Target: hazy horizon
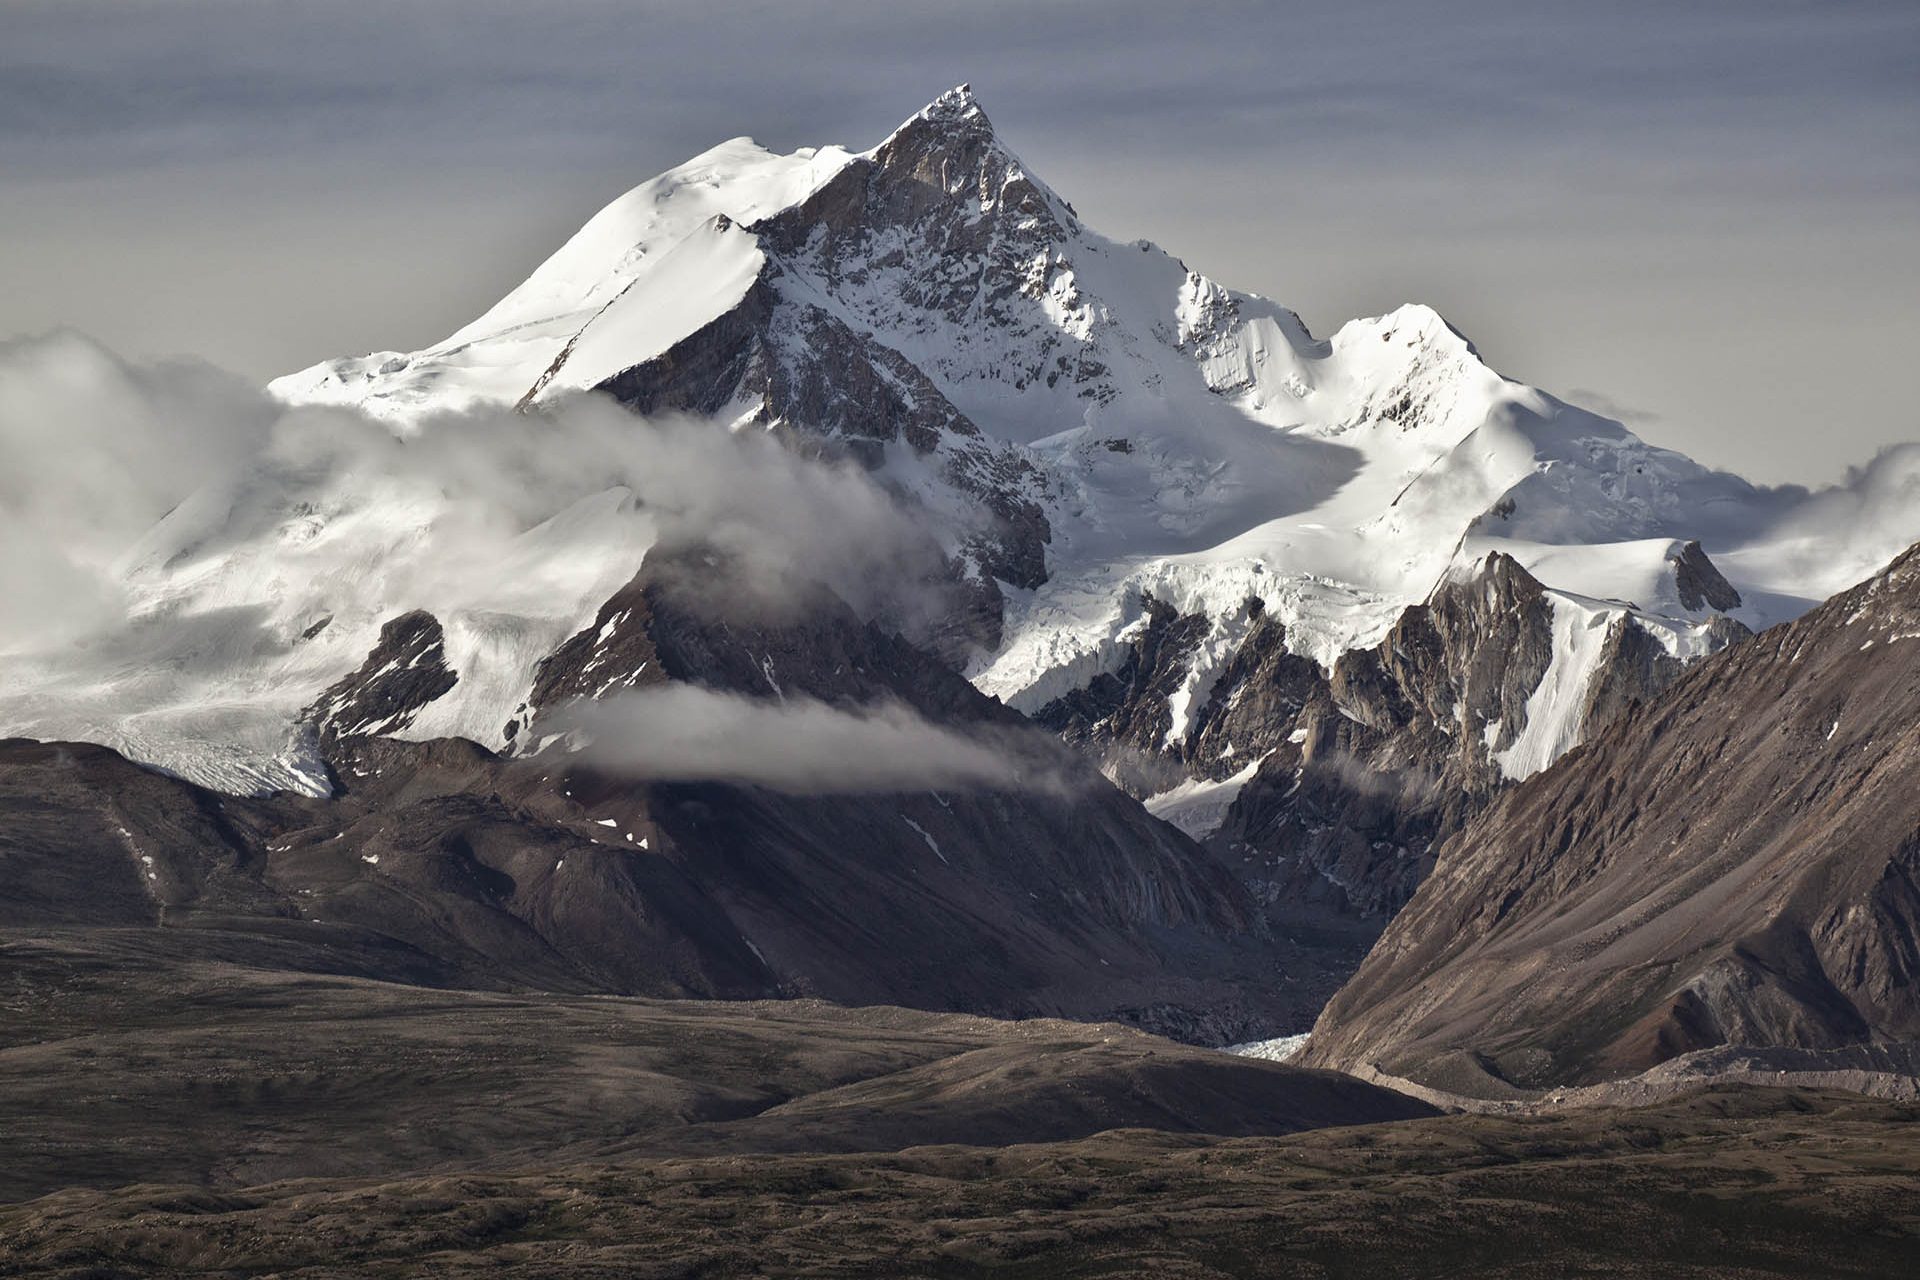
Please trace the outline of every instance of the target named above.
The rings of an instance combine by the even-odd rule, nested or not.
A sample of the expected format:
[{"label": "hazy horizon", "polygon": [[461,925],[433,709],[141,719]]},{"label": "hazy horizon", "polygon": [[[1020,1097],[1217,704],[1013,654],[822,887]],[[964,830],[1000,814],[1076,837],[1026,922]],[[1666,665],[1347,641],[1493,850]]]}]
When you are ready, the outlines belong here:
[{"label": "hazy horizon", "polygon": [[349,0],[290,6],[195,0],[159,5],[13,0],[1,49],[0,337],[72,325],[136,357],[193,354],[260,380],[333,356],[430,345],[480,313],[614,195],[726,138],[746,133],[779,150],[833,142],[864,149],[940,90],[970,81],[1007,142],[1104,234],[1153,239],[1209,276],[1293,306],[1317,333],[1412,300],[1439,308],[1501,372],[1622,418],[1649,439],[1763,481],[1824,482],[1891,442],[1920,438],[1902,375],[1920,269],[1920,9],[1892,4],[1620,6],[1611,11],[1479,3],[1443,15],[1404,3],[1330,7],[980,6],[738,5],[731,21],[674,6],[417,2],[389,9]]}]

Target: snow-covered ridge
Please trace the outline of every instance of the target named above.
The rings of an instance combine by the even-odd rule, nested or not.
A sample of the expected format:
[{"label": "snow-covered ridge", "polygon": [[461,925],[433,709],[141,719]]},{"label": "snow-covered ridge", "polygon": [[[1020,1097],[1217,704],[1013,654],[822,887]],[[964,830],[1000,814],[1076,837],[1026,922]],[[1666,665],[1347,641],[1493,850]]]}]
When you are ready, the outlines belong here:
[{"label": "snow-covered ridge", "polygon": [[[269,390],[287,402],[349,405],[404,422],[427,413],[488,404],[517,404],[534,393],[587,387],[665,348],[736,302],[761,264],[752,239],[720,224],[747,224],[799,202],[835,175],[852,157],[841,148],[805,149],[779,156],[745,137],[730,140],[633,189],[604,208],[514,290],[477,319],[434,346],[412,353],[387,352],[327,361],[273,381]],[[567,377],[542,383],[542,376],[595,329],[589,345],[610,353],[605,361],[567,358]]]}]

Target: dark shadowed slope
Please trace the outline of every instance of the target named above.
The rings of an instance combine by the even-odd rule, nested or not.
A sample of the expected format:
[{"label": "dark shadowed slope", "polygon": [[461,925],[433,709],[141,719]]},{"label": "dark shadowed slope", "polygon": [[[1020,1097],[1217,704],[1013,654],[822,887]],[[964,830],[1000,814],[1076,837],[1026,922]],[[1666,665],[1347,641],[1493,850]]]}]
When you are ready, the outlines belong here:
[{"label": "dark shadowed slope", "polygon": [[[997,1015],[1114,1018],[1214,1045],[1302,1026],[1357,958],[1357,949],[1299,943],[1262,928],[1248,893],[1221,863],[919,648],[861,619],[824,590],[802,610],[761,617],[717,616],[709,599],[721,570],[653,552],[643,573],[541,667],[515,735],[545,742],[548,714],[577,700],[672,684],[780,707],[790,697],[849,711],[894,704],[964,741],[1033,742],[1058,785],[1036,788],[1013,776],[951,787],[912,782],[850,794],[795,795],[751,785],[630,775],[557,750],[504,758],[460,738],[415,742],[368,735],[404,723],[454,686],[428,675],[437,625],[427,613],[397,618],[361,671],[329,688],[308,714],[336,792],[331,798],[223,796],[140,767],[99,746],[0,742],[0,877],[14,889],[0,923],[190,927],[274,940],[271,961],[370,977],[442,985],[733,999],[801,996]],[[636,729],[656,737],[676,726],[659,720]]]},{"label": "dark shadowed slope", "polygon": [[1506,796],[1443,848],[1435,871],[1318,1022],[1308,1059],[1470,1092],[1591,1081],[1630,1074],[1684,1052],[1722,1044],[1819,1048],[1920,1038],[1920,630],[1920,547],[1803,618],[1714,657],[1552,769]]},{"label": "dark shadowed slope", "polygon": [[1092,794],[966,792],[794,797],[750,787],[625,781],[558,762],[502,760],[468,742],[346,738],[328,746],[343,785],[336,799],[222,797],[90,745],[0,741],[0,935],[51,928],[137,928],[203,934],[199,945],[280,967],[443,986],[735,999],[807,996],[1009,1016],[1115,1017],[1216,1045],[1308,1016],[1326,978],[1326,958],[1250,928],[1237,884],[1200,850],[1101,782]]}]

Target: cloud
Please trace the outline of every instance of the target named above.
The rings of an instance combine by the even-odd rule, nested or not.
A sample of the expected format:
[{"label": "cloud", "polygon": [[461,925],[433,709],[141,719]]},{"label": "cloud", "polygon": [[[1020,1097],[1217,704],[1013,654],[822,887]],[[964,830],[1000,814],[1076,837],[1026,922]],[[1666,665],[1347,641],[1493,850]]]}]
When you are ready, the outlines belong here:
[{"label": "cloud", "polygon": [[[690,417],[640,418],[600,396],[586,394],[535,415],[490,408],[427,418],[403,434],[357,414],[336,410],[294,409],[280,419],[250,483],[264,477],[270,498],[257,504],[266,518],[337,495],[398,487],[429,503],[432,515],[422,532],[434,553],[410,555],[419,572],[408,588],[423,608],[485,594],[498,575],[499,558],[541,526],[599,498],[629,499],[615,510],[651,543],[712,548],[730,565],[725,597],[706,601],[718,611],[757,617],[789,611],[823,583],[865,616],[880,615],[943,569],[942,546],[929,527],[930,513],[912,509],[852,461],[804,455],[758,430],[731,431],[719,423]],[[256,538],[265,530],[227,524],[230,535]]]},{"label": "cloud", "polygon": [[1775,491],[1786,504],[1784,514],[1765,534],[1767,564],[1817,586],[1825,596],[1842,591],[1875,574],[1899,554],[1920,540],[1920,444],[1901,444],[1882,449],[1866,465],[1850,467],[1841,482],[1809,491],[1797,486],[1784,486]]},{"label": "cloud", "polygon": [[47,337],[0,344],[0,570],[0,641],[26,632],[54,644],[112,620],[125,601],[114,575],[115,561],[136,538],[234,458],[251,452],[273,416],[256,391],[210,366],[186,360],[144,367],[130,365],[83,335],[64,331]]},{"label": "cloud", "polygon": [[928,789],[1002,789],[1064,793],[1072,788],[1059,743],[1035,729],[980,724],[963,731],[935,725],[901,702],[885,702],[851,711],[802,697],[770,702],[681,684],[631,693],[612,700],[569,704],[541,722],[544,729],[571,734],[578,758],[602,768],[650,781],[708,781],[760,786],[792,794],[856,794]]},{"label": "cloud", "polygon": [[723,590],[706,583],[705,608],[758,623],[816,603],[823,584],[865,617],[905,629],[940,616],[951,586],[941,548],[961,536],[850,461],[804,454],[764,432],[699,419],[642,419],[600,396],[581,396],[534,415],[493,408],[433,417],[403,429],[344,408],[288,407],[206,364],[135,364],[74,333],[0,346],[0,733],[94,739],[216,786],[310,786],[294,720],[317,693],[361,664],[388,618],[418,608],[440,619],[459,683],[415,728],[497,744],[540,659],[585,625],[656,547],[711,549],[729,568]]},{"label": "cloud", "polygon": [[1559,398],[1636,429],[1647,425],[1660,423],[1663,419],[1662,414],[1627,403],[1604,392],[1588,388],[1572,388]]},{"label": "cloud", "polygon": [[864,616],[926,612],[917,595],[944,574],[943,545],[929,513],[910,508],[854,462],[801,454],[764,434],[691,419],[644,420],[597,396],[581,396],[539,415],[491,408],[432,417],[404,431],[349,409],[282,406],[236,377],[199,362],[134,365],[80,334],[65,333],[0,345],[0,583],[10,600],[0,639],[59,641],[124,620],[130,586],[195,566],[249,588],[238,561],[285,579],[271,594],[279,605],[305,593],[312,616],[356,607],[562,612],[583,562],[620,561],[623,581],[652,542],[710,546],[734,567],[718,609],[781,611],[824,582]]}]

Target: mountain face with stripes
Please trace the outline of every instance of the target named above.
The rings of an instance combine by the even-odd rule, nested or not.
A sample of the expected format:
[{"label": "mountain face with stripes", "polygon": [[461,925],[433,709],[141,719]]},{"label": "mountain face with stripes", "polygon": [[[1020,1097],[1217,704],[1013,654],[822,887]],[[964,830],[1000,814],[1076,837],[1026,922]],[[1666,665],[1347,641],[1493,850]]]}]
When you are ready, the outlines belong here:
[{"label": "mountain face with stripes", "polygon": [[1692,667],[1654,704],[1632,707],[1559,765],[1508,792],[1441,848],[1437,867],[1316,1024],[1309,1061],[1489,1098],[1602,1082],[1736,1048],[1766,1075],[1826,1070],[1853,1089],[1872,1071],[1912,1077],[1920,1035],[1920,828],[1912,798],[1920,762],[1920,546],[1810,613]]}]

